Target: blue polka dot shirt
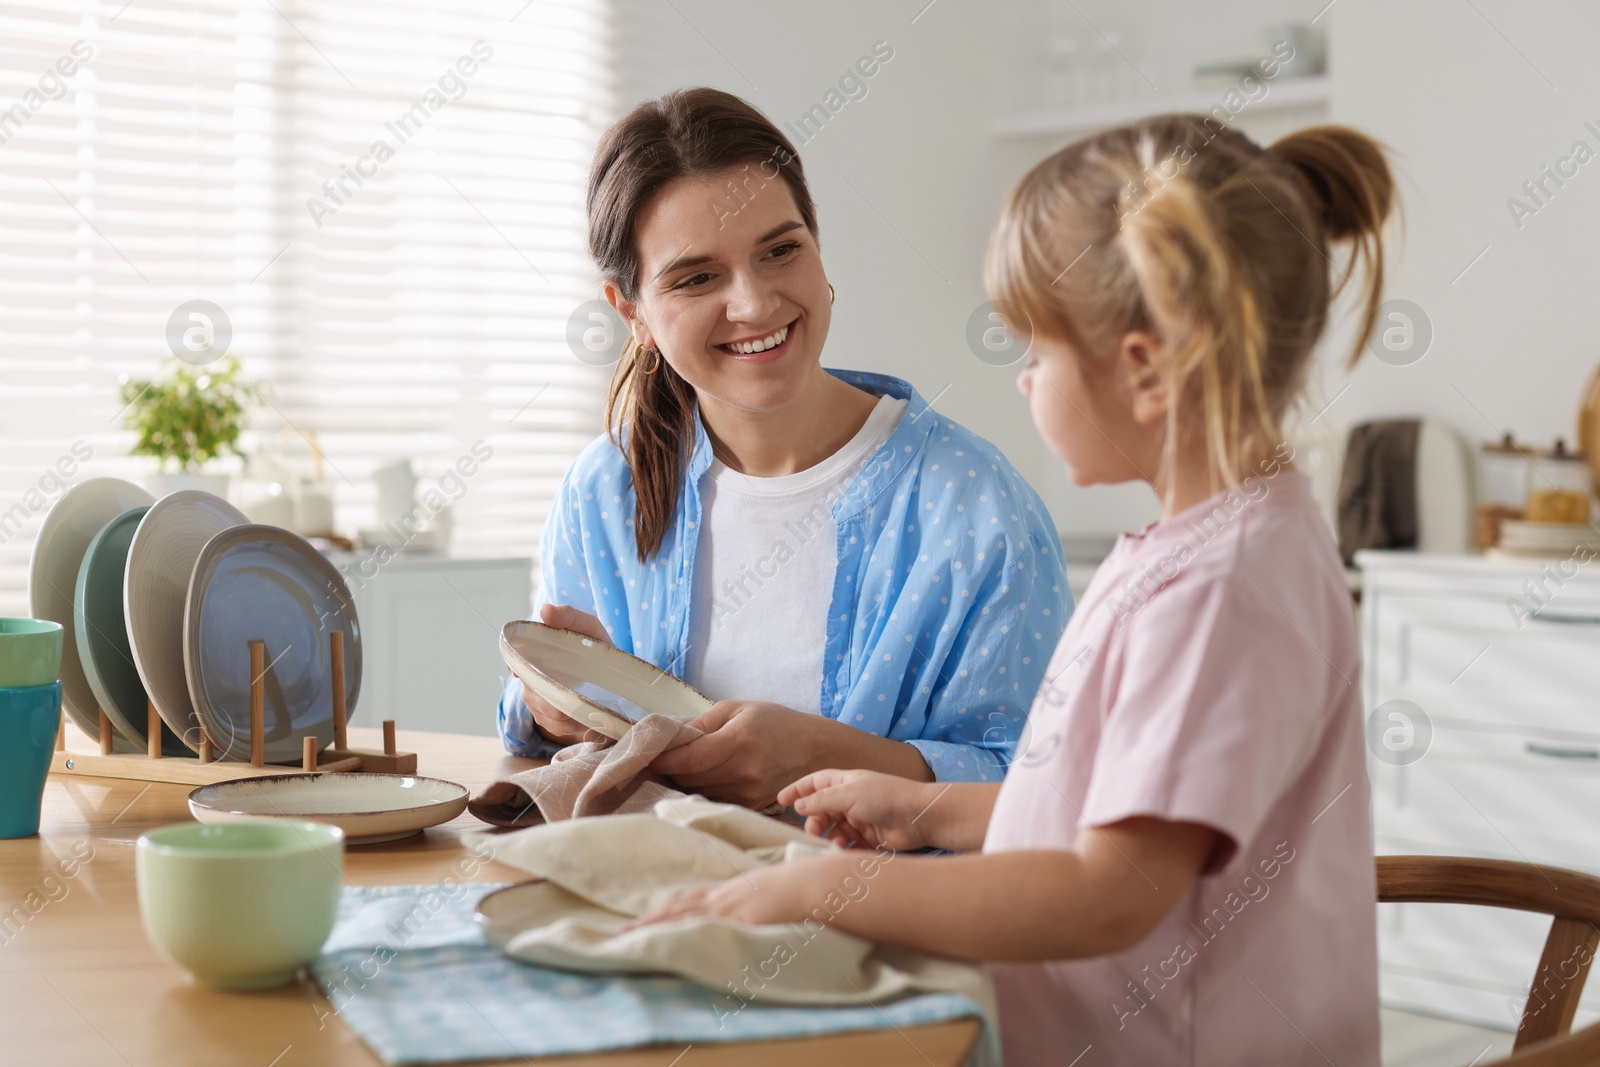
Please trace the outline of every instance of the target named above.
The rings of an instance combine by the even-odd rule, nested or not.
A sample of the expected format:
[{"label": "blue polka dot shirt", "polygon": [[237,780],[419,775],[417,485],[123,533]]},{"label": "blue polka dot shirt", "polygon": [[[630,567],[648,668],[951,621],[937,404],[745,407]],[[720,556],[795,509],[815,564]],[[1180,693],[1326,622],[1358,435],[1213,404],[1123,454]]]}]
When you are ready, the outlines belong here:
[{"label": "blue polka dot shirt", "polygon": [[[1060,542],[1039,496],[993,445],[931,409],[906,381],[884,375],[831,369],[833,375],[871,393],[909,400],[897,429],[835,502],[837,565],[825,640],[819,707],[832,719],[916,747],[940,781],[998,781],[1003,775],[1035,692],[1072,607]],[[672,673],[682,674],[690,631],[690,599],[702,509],[698,483],[712,460],[710,443],[696,415],[694,444],[674,519],[657,554],[643,564],[636,559],[631,475],[621,452],[604,436],[587,447],[568,471],[546,525],[541,546],[539,601],[570,605],[600,617],[616,645]],[[508,679],[498,710],[499,731],[508,752],[532,755],[541,741],[521,700],[521,682]],[[752,699],[759,699],[758,664],[752,664]]]}]

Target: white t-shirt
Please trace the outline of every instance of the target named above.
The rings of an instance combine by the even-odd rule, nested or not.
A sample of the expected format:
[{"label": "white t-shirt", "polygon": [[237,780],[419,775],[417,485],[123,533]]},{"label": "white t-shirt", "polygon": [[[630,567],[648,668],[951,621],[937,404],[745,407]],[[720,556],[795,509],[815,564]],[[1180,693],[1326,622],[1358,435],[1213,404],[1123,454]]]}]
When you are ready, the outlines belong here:
[{"label": "white t-shirt", "polygon": [[773,701],[807,713],[819,713],[823,649],[837,561],[837,527],[830,512],[835,501],[894,431],[908,404],[907,400],[882,395],[859,431],[835,454],[807,470],[779,477],[750,477],[714,459],[701,482],[702,520],[696,555],[686,679],[713,699],[741,699]]}]

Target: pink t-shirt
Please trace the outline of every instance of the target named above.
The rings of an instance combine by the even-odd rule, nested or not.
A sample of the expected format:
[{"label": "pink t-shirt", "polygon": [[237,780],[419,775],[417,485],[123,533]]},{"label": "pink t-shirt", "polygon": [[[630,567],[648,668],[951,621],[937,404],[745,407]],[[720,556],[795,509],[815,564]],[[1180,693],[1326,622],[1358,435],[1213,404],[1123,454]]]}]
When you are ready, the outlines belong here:
[{"label": "pink t-shirt", "polygon": [[1375,881],[1354,615],[1334,541],[1302,473],[1285,471],[1248,482],[1118,541],[1079,604],[1054,654],[993,812],[984,852],[1071,848],[1081,829],[1140,815],[1209,825],[1224,841],[1197,883],[1147,938],[1122,954],[1085,960],[991,964],[1000,999],[1001,1033],[1007,1066],[1322,1064],[1358,1067],[1379,1064]]}]

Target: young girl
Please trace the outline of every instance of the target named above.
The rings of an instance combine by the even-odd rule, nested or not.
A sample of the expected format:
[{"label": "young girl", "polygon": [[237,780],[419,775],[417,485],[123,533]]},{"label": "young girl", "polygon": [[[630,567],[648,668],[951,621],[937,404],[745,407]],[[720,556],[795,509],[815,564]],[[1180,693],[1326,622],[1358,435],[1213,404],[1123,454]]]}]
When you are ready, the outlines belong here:
[{"label": "young girl", "polygon": [[[868,885],[829,921],[865,938],[992,963],[1008,1065],[1378,1063],[1374,870],[1353,616],[1335,544],[1281,431],[1329,312],[1331,270],[1342,282],[1365,260],[1358,352],[1372,329],[1382,286],[1382,230],[1394,195],[1382,150],[1364,134],[1332,125],[1294,133],[1267,149],[1200,116],[1161,116],[1076,142],[1037,165],[1010,195],[990,247],[989,288],[1016,330],[1032,327],[1032,349],[1018,382],[1040,432],[1079,485],[1147,480],[1162,500],[1162,519],[1115,544],[1056,648],[1004,784],[917,783],[861,771],[818,771],[782,792],[813,831],[872,848],[769,869],[673,900],[652,921],[710,913],[758,924],[814,918],[847,875]],[[891,852],[929,846],[973,855],[911,858]],[[1332,243],[1352,242],[1350,260],[1336,263]]]}]

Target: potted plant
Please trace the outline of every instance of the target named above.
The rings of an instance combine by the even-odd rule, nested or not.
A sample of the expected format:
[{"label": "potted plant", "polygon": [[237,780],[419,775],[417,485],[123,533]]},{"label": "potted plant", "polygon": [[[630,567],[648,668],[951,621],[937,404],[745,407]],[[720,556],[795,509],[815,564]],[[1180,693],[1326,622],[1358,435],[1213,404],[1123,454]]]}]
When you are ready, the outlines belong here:
[{"label": "potted plant", "polygon": [[242,456],[238,444],[247,403],[255,399],[255,386],[240,379],[241,364],[231,355],[206,367],[193,367],[175,360],[169,375],[159,379],[123,381],[120,391],[127,410],[123,424],[139,435],[131,454],[155,457],[159,464],[149,487],[158,497],[183,489],[200,489],[227,497],[229,474],[202,472],[202,467],[225,453]]}]

